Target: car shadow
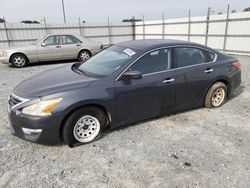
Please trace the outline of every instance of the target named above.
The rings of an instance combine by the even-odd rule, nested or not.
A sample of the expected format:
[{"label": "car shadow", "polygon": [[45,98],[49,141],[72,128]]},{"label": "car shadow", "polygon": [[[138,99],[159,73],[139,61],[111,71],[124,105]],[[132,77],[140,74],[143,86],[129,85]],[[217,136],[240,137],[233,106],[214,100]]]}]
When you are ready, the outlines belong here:
[{"label": "car shadow", "polygon": [[62,60],[58,61],[48,61],[44,62],[30,63],[26,66],[28,67],[32,67],[41,66],[54,65],[58,64],[71,63],[76,63],[79,61],[73,60]]},{"label": "car shadow", "polygon": [[[73,60],[61,60],[59,61],[50,61],[42,62],[28,63],[24,68],[32,67],[41,66],[53,65],[57,65],[57,64],[59,65],[69,63],[77,63],[81,61]],[[14,68],[15,68],[13,65],[9,64],[9,67]]]}]

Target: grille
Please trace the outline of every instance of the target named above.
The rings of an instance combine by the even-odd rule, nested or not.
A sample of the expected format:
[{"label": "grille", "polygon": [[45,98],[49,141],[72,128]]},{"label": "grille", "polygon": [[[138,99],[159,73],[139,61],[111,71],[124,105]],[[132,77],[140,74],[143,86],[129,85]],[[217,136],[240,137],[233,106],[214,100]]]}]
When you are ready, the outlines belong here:
[{"label": "grille", "polygon": [[12,107],[22,102],[22,101],[16,98],[12,95],[11,95],[9,99],[9,103],[10,107]]}]

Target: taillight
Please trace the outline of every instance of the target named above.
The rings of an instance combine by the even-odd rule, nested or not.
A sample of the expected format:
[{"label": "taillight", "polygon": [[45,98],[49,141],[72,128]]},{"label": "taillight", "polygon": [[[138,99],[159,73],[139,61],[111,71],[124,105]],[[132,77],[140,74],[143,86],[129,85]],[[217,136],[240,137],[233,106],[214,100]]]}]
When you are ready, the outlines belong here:
[{"label": "taillight", "polygon": [[232,64],[235,68],[240,69],[241,69],[241,65],[239,61],[235,62],[232,63]]}]

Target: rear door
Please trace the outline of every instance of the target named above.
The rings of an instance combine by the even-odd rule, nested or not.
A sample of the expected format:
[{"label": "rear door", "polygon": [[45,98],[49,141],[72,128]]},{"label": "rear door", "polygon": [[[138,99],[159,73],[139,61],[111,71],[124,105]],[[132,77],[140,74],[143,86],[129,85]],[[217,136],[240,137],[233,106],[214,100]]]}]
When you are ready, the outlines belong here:
[{"label": "rear door", "polygon": [[37,54],[39,61],[47,61],[60,60],[62,59],[61,42],[60,35],[52,35],[54,36],[50,36],[43,40],[45,41],[41,42],[46,45],[43,45],[45,46],[39,45],[36,47],[37,51]]},{"label": "rear door", "polygon": [[75,37],[71,35],[64,35],[60,36],[62,37],[62,53],[63,59],[73,59],[77,58],[78,53],[82,46],[82,42],[78,39]]},{"label": "rear door", "polygon": [[167,108],[172,109],[175,105],[175,84],[174,79],[172,79],[174,72],[168,72],[171,67],[171,49],[160,49],[148,53],[135,62],[127,71],[138,71],[142,73],[142,78],[137,80],[123,80],[121,79],[115,82],[116,92],[116,99],[117,109],[120,121],[133,121],[138,119],[142,119],[149,116],[163,113]]},{"label": "rear door", "polygon": [[176,106],[182,108],[186,108],[195,107],[203,103],[204,97],[206,94],[208,88],[213,80],[215,76],[214,71],[214,62],[215,54],[199,48],[193,47],[176,47],[174,49],[175,69],[178,73],[178,78],[181,80],[177,86],[176,84]]}]

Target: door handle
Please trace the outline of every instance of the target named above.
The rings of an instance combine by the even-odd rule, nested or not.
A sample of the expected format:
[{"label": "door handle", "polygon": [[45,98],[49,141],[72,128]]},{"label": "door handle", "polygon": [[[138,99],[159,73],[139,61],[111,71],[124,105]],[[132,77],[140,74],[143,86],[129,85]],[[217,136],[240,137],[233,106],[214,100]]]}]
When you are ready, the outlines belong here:
[{"label": "door handle", "polygon": [[76,46],[81,46],[81,44],[76,44]]},{"label": "door handle", "polygon": [[208,69],[203,72],[205,73],[210,73],[214,71],[214,69]]},{"label": "door handle", "polygon": [[175,79],[173,78],[169,79],[171,78],[164,80],[161,82],[166,83],[170,83],[175,81]]},{"label": "door handle", "polygon": [[61,46],[56,46],[56,48],[61,48]]}]

